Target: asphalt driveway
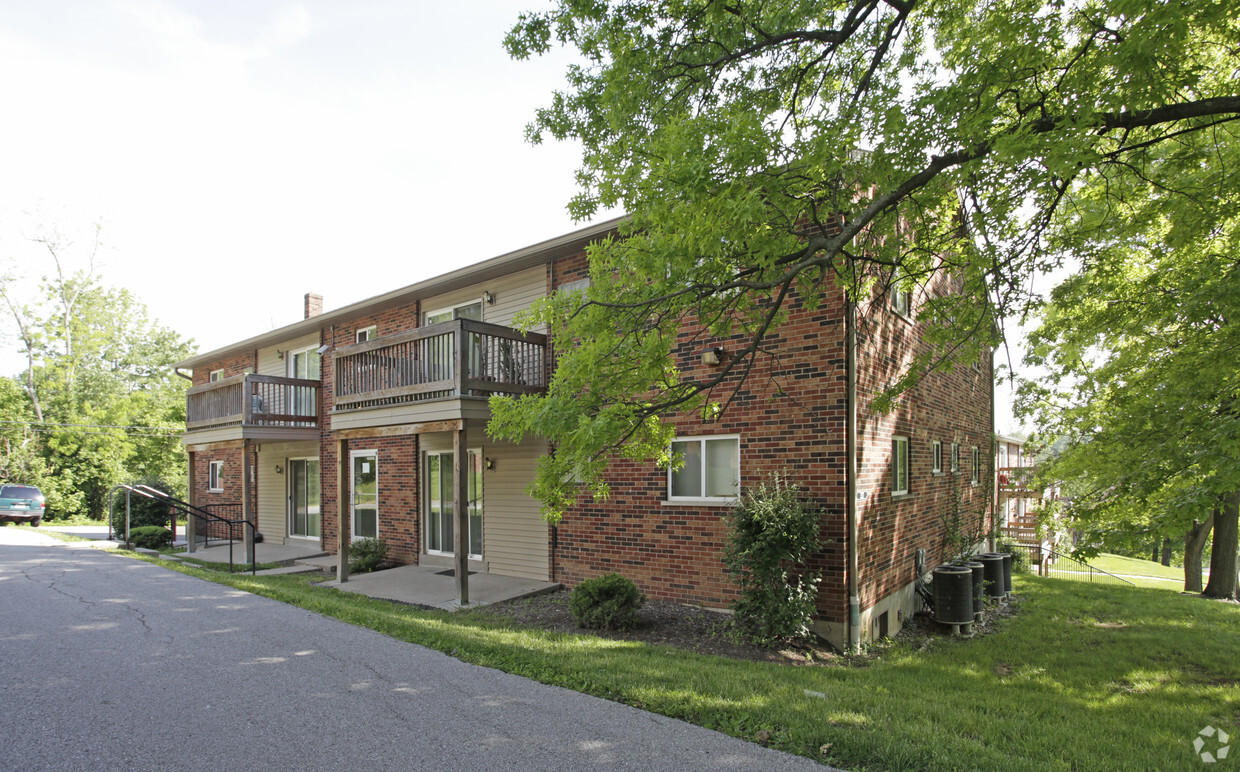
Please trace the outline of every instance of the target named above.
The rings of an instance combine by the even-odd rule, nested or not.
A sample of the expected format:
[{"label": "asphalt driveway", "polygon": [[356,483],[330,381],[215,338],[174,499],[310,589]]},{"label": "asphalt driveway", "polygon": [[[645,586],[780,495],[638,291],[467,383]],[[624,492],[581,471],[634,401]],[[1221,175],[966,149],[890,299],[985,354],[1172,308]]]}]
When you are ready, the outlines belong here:
[{"label": "asphalt driveway", "polygon": [[65,545],[31,530],[6,527],[0,535],[0,769],[238,770],[537,769],[825,769],[809,760],[773,751],[675,720],[474,665],[294,607],[82,545]]}]

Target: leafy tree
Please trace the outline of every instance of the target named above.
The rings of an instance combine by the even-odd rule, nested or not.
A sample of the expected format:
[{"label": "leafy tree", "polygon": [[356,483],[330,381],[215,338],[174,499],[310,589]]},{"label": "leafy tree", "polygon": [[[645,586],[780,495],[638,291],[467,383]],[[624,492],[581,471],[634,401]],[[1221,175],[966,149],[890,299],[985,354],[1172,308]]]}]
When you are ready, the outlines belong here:
[{"label": "leafy tree", "polygon": [[1240,502],[1240,380],[1234,363],[1240,347],[1240,252],[1240,145],[1229,127],[1217,127],[1211,133],[1177,138],[1173,147],[1162,149],[1142,174],[1099,172],[1074,197],[1074,208],[1056,224],[1055,244],[1080,258],[1083,269],[1056,288],[1044,309],[1026,361],[1048,369],[1048,377],[1021,386],[1022,408],[1036,416],[1045,433],[1066,439],[1065,447],[1044,473],[1067,484],[1077,522],[1094,535],[1118,531],[1183,534],[1186,542],[1186,588],[1200,590],[1200,557],[1205,535],[1212,524],[1211,578],[1203,594],[1212,597],[1235,597],[1237,589],[1237,507]]},{"label": "leafy tree", "polygon": [[[568,207],[580,219],[614,207],[629,212],[620,237],[590,250],[592,287],[546,300],[526,321],[549,325],[559,361],[547,394],[493,400],[492,434],[513,438],[533,433],[551,439],[558,452],[542,461],[533,490],[552,522],[574,501],[581,479],[606,496],[602,473],[611,454],[668,461],[670,430],[661,417],[676,411],[720,413],[739,384],[761,368],[790,303],[814,305],[842,290],[855,300],[909,288],[946,269],[959,279],[961,296],[934,299],[918,313],[938,331],[933,346],[877,404],[884,408],[929,368],[972,360],[991,342],[992,318],[1019,310],[1027,302],[1030,273],[1058,259],[1048,248],[1050,231],[1092,171],[1144,176],[1161,183],[1170,170],[1149,163],[1155,152],[1180,138],[1206,134],[1233,142],[1221,128],[1240,115],[1233,60],[1240,34],[1232,2],[1168,3],[1135,0],[1041,1],[795,0],[720,3],[707,0],[634,0],[608,3],[563,0],[550,10],[523,15],[505,41],[511,56],[525,58],[565,44],[582,56],[568,72],[568,86],[535,115],[529,138],[576,139],[583,148],[579,193]],[[708,377],[689,377],[676,368],[677,347],[730,339],[726,361]],[[684,323],[700,332],[689,342],[675,336]]]},{"label": "leafy tree", "polygon": [[65,269],[68,244],[50,237],[35,239],[51,257],[54,271],[43,277],[37,294],[29,293],[11,271],[0,282],[0,295],[13,319],[27,364],[24,373],[0,386],[0,401],[7,442],[1,464],[7,469],[23,464],[27,481],[42,488],[47,496],[49,517],[81,513],[100,520],[107,512],[107,494],[116,484],[140,478],[184,479],[185,455],[178,438],[184,424],[186,382],[173,374],[171,364],[189,355],[191,347],[174,332],[151,321],[144,306],[126,290],[102,287],[93,267],[97,242],[89,248],[87,268],[73,273]]}]

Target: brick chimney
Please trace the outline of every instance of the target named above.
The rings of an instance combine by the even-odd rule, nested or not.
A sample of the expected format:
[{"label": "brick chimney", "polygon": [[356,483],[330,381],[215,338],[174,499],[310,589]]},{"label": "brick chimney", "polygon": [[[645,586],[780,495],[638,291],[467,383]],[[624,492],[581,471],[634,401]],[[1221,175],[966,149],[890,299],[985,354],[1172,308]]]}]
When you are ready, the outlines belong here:
[{"label": "brick chimney", "polygon": [[310,318],[321,314],[323,309],[323,296],[312,292],[304,294],[304,318]]}]

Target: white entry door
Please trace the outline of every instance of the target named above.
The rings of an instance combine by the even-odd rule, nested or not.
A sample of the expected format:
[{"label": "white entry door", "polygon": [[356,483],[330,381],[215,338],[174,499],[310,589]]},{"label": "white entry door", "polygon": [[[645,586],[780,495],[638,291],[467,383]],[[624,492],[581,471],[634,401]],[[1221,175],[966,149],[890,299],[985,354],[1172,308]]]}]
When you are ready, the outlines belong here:
[{"label": "white entry door", "polygon": [[377,451],[355,451],[351,454],[352,470],[352,535],[353,539],[370,538],[378,538],[378,524]]}]

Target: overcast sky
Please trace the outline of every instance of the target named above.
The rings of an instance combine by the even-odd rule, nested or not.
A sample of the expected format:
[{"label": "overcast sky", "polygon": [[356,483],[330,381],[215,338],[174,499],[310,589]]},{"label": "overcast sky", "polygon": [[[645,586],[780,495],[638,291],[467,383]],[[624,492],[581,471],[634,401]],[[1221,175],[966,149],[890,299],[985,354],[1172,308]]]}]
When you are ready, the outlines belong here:
[{"label": "overcast sky", "polygon": [[6,117],[0,136],[0,231],[5,252],[33,277],[51,268],[23,239],[53,225],[87,243],[92,222],[103,223],[102,278],[136,293],[159,319],[206,350],[301,319],[304,292],[319,291],[330,309],[577,228],[566,214],[578,152],[571,145],[526,145],[523,127],[563,81],[564,54],[530,62],[510,61],[501,40],[522,9],[539,6],[539,0],[470,0],[466,2],[259,2],[255,0],[6,0],[0,7],[0,80]]},{"label": "overcast sky", "polygon": [[[579,228],[566,214],[578,158],[574,145],[525,143],[523,127],[563,82],[567,53],[516,63],[503,53],[502,38],[522,10],[541,7],[543,0],[289,2],[250,0],[6,0],[0,4],[0,95],[7,110],[0,136],[0,255],[34,280],[52,265],[29,238],[54,228],[76,243],[66,254],[80,268],[94,223],[102,223],[99,271],[105,283],[134,291],[155,317],[206,351],[299,320],[306,291],[321,293],[328,310]],[[9,324],[4,324],[4,373],[22,368]],[[1009,390],[1000,385],[998,429],[1014,428],[1006,410]]]}]

